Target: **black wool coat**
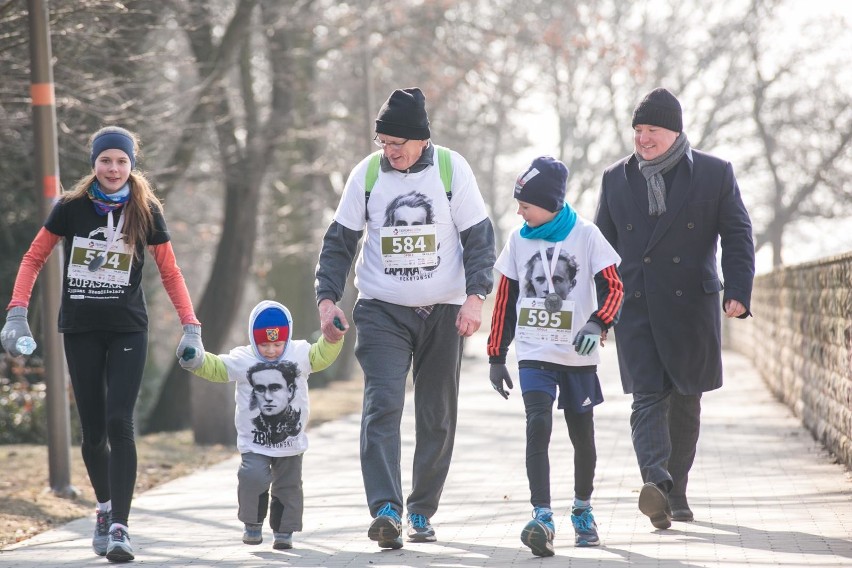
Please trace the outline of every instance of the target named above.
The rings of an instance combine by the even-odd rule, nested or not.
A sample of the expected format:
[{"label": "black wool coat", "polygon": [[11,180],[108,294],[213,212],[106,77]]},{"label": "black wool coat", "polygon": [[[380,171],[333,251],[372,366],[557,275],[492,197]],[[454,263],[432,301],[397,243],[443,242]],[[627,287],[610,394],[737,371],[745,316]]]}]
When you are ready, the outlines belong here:
[{"label": "black wool coat", "polygon": [[[614,330],[624,393],[660,392],[664,386],[664,374],[668,374],[678,391],[684,394],[696,394],[719,388],[722,384],[721,339],[721,306],[726,299],[736,299],[744,305],[748,317],[754,274],[754,249],[751,223],[730,163],[697,150],[690,150],[667,178],[666,212],[657,218],[648,215],[647,185],[633,154],[605,169],[595,222],[622,259],[620,270],[624,286],[624,303],[620,319]],[[717,268],[717,244],[721,244],[721,280]]]}]

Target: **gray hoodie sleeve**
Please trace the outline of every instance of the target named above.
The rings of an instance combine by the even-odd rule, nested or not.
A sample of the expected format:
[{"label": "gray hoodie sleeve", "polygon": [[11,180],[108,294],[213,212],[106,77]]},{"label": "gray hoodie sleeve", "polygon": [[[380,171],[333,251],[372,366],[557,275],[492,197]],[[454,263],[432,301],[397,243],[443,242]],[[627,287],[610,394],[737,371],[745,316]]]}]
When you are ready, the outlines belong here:
[{"label": "gray hoodie sleeve", "polygon": [[487,218],[459,234],[463,249],[463,261],[465,273],[467,295],[480,294],[488,294],[492,291],[494,278],[493,273],[493,268],[496,261],[495,238],[490,218]]},{"label": "gray hoodie sleeve", "polygon": [[317,304],[324,299],[330,299],[336,303],[342,298],[347,278],[363,231],[353,231],[334,221],[330,225],[324,237],[319,259],[315,273],[315,285]]}]

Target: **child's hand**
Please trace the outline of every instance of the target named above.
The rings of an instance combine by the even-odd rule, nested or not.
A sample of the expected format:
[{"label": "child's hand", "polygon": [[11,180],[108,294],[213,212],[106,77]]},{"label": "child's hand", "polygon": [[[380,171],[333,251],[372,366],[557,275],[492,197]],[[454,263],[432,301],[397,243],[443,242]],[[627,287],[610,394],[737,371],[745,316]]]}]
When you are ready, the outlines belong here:
[{"label": "child's hand", "polygon": [[504,389],[504,385],[510,389],[514,387],[508,370],[505,364],[491,364],[490,366],[489,379],[495,391],[501,395],[504,399],[508,399],[509,393]]}]

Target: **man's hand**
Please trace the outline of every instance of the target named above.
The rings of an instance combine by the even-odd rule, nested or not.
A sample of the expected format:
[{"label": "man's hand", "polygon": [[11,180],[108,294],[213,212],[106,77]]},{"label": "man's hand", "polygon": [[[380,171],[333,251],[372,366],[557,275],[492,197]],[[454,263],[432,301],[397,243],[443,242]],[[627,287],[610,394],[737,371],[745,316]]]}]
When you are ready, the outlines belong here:
[{"label": "man's hand", "polygon": [[481,315],[483,303],[482,299],[475,295],[469,295],[459,311],[456,322],[457,331],[460,336],[469,337],[473,335],[481,326]]},{"label": "man's hand", "polygon": [[589,321],[581,328],[574,339],[573,344],[577,353],[583,356],[591,355],[597,348],[601,339],[602,329],[600,325],[594,322]]},{"label": "man's hand", "polygon": [[350,326],[343,312],[334,302],[329,299],[324,299],[319,303],[318,308],[321,330],[326,340],[330,343],[336,343],[340,341]]},{"label": "man's hand", "polygon": [[176,350],[176,355],[182,368],[189,370],[194,370],[199,368],[203,364],[205,351],[201,339],[201,325],[187,324],[183,326],[184,333],[180,342]]},{"label": "man's hand", "polygon": [[7,313],[5,324],[0,332],[0,342],[8,354],[16,358],[22,354],[17,348],[16,344],[18,339],[22,337],[33,337],[28,325],[27,316],[28,311],[26,307],[17,306],[10,309]]},{"label": "man's hand", "polygon": [[746,309],[744,305],[738,301],[733,299],[729,299],[725,301],[724,308],[726,317],[731,318],[736,318],[746,313]]},{"label": "man's hand", "polygon": [[501,395],[504,399],[508,399],[509,393],[504,388],[504,383],[508,389],[513,389],[513,384],[508,370],[505,364],[491,364],[490,367],[489,379],[495,391]]}]

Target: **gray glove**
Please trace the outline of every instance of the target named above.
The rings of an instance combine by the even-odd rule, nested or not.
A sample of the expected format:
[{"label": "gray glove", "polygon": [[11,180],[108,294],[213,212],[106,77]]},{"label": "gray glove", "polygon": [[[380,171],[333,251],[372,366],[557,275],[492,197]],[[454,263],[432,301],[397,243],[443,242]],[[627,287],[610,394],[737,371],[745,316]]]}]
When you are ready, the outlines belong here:
[{"label": "gray glove", "polygon": [[10,309],[7,313],[5,324],[0,332],[0,342],[8,354],[15,357],[23,355],[17,348],[16,343],[19,338],[24,337],[33,337],[27,321],[27,313],[28,311],[26,307],[17,306]]},{"label": "gray glove", "polygon": [[513,384],[508,370],[505,364],[491,364],[490,367],[489,379],[495,391],[501,395],[504,399],[508,399],[509,393],[504,388],[504,382],[508,389],[513,389]]},{"label": "gray glove", "polygon": [[584,356],[592,354],[598,346],[600,342],[600,337],[603,330],[601,326],[593,321],[589,321],[578,332],[573,342],[576,352]]},{"label": "gray glove", "polygon": [[177,348],[176,353],[180,366],[183,368],[191,371],[197,369],[203,364],[204,358],[204,349],[201,338],[201,325],[187,324],[183,326],[184,334]]}]

